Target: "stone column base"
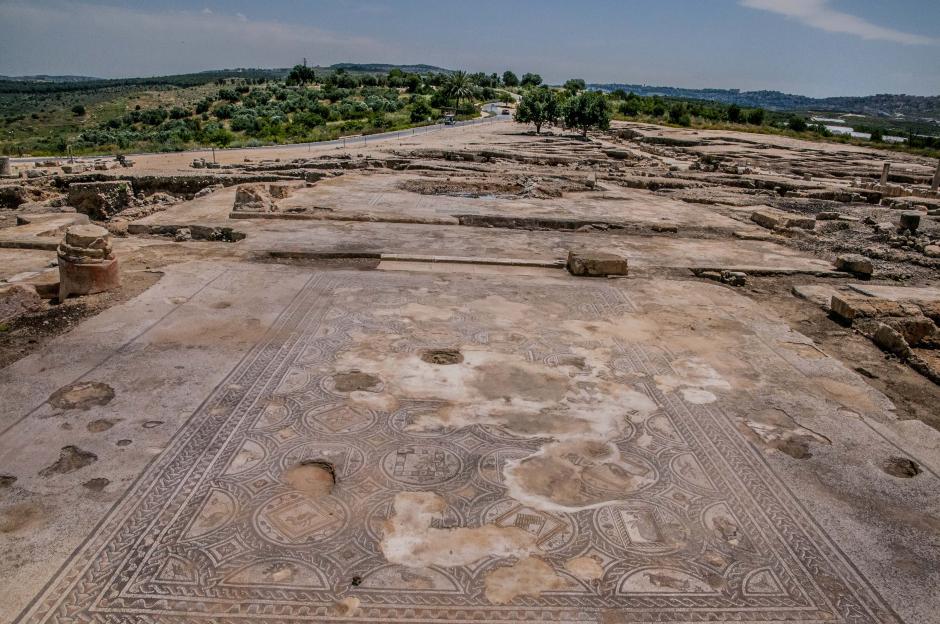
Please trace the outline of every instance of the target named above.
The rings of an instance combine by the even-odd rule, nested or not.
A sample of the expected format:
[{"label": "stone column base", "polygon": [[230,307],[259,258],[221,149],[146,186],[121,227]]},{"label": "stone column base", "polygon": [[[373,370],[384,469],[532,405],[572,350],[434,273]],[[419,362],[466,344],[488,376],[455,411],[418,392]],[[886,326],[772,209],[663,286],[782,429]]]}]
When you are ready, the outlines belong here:
[{"label": "stone column base", "polygon": [[59,300],[62,301],[70,295],[82,295],[98,293],[114,289],[120,287],[120,276],[117,258],[99,262],[79,263],[71,262],[60,256],[59,261],[59,272],[60,276],[59,291]]}]

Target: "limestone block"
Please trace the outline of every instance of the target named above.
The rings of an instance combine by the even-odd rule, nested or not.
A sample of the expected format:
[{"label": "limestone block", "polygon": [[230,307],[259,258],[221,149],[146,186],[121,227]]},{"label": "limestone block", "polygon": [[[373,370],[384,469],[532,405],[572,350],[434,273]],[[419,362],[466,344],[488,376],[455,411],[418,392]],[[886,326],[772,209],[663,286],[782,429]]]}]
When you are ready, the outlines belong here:
[{"label": "limestone block", "polygon": [[871,260],[866,257],[859,254],[844,254],[837,257],[835,265],[837,270],[851,273],[861,277],[870,277],[873,273],[874,268]]},{"label": "limestone block", "polygon": [[570,251],[567,260],[567,269],[572,275],[581,276],[592,276],[599,277],[613,275],[628,275],[628,262],[626,258],[614,254],[602,252],[580,252]]},{"label": "limestone block", "polygon": [[768,229],[774,229],[780,225],[780,219],[775,215],[766,211],[756,211],[751,214],[751,220],[759,225]]},{"label": "limestone block", "polygon": [[886,318],[883,322],[891,327],[901,334],[908,345],[916,346],[924,340],[932,337],[937,333],[937,328],[931,320],[923,316],[910,316],[899,318]]},{"label": "limestone block", "polygon": [[768,229],[775,229],[780,227],[793,228],[799,228],[809,230],[815,229],[816,222],[816,218],[794,216],[784,212],[772,209],[764,209],[762,210],[754,211],[751,216],[751,220],[759,225]]},{"label": "limestone block", "polygon": [[885,324],[881,323],[878,327],[873,336],[874,342],[882,349],[900,356],[907,356],[910,352],[910,348],[902,335],[893,328]]},{"label": "limestone block", "polygon": [[847,299],[837,295],[832,295],[830,302],[830,309],[833,314],[847,321],[853,321],[857,315],[857,311],[850,301]]},{"label": "limestone block", "polygon": [[33,286],[21,284],[0,285],[0,323],[7,322],[20,315],[38,310],[42,307],[42,299]]}]

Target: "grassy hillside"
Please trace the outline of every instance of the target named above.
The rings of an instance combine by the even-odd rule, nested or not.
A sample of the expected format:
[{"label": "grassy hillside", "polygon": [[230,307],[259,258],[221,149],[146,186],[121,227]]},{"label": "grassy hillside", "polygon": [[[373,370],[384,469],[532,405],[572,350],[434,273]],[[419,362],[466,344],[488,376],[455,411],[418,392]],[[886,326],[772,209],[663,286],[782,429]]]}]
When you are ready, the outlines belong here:
[{"label": "grassy hillside", "polygon": [[[60,155],[70,150],[75,154],[181,150],[193,147],[255,145],[323,140],[351,134],[370,133],[427,123],[440,117],[442,109],[456,105],[448,87],[448,73],[433,67],[426,74],[410,73],[393,66],[387,71],[364,71],[374,66],[354,66],[356,70],[309,68],[274,70],[232,70],[150,78],[56,82],[24,80],[0,80],[0,151],[5,154]],[[495,94],[494,88],[477,83],[470,86],[476,99],[491,99]],[[467,117],[478,114],[464,94],[460,113]]]}]

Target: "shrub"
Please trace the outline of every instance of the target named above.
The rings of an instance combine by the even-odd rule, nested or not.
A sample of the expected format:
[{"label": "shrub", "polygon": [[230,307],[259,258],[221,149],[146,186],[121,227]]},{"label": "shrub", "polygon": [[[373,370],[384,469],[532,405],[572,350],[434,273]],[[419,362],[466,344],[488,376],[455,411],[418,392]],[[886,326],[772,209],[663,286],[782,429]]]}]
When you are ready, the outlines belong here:
[{"label": "shrub", "polygon": [[802,132],[808,130],[808,125],[805,119],[801,116],[793,115],[789,119],[787,124],[790,130],[797,132]]},{"label": "shrub", "polygon": [[236,108],[232,105],[227,103],[219,106],[214,109],[213,114],[217,119],[230,119],[234,115]]},{"label": "shrub", "polygon": [[[325,124],[325,120],[324,117],[314,112],[302,112],[296,114],[294,117],[294,122],[308,129],[310,129]],[[233,121],[232,129],[235,129]]]},{"label": "shrub", "polygon": [[426,121],[433,113],[431,106],[424,98],[420,98],[415,101],[412,107],[410,114],[410,119],[412,123],[420,123]]},{"label": "shrub", "polygon": [[620,114],[630,117],[636,117],[639,113],[639,105],[637,100],[629,100],[622,101],[618,108]]},{"label": "shrub", "polygon": [[156,108],[154,109],[150,109],[139,111],[139,118],[141,122],[147,125],[154,126],[160,125],[162,123],[167,119],[169,115],[167,111],[161,108]]},{"label": "shrub", "polygon": [[218,99],[234,103],[239,101],[240,97],[238,93],[233,90],[227,89],[221,89],[218,93]]},{"label": "shrub", "polygon": [[80,104],[77,104],[71,108],[71,112],[76,116],[82,116],[86,115],[86,109],[84,105]]},{"label": "shrub", "polygon": [[764,121],[765,116],[765,112],[763,108],[758,108],[750,111],[747,115],[747,123],[754,125],[762,125]]},{"label": "shrub", "polygon": [[197,114],[201,114],[206,113],[210,110],[211,105],[213,101],[211,98],[205,98],[196,104],[195,110]]},{"label": "shrub", "polygon": [[689,117],[687,112],[686,107],[683,103],[676,103],[671,106],[669,112],[669,118],[672,123],[679,124],[683,118],[683,117],[688,118]]}]

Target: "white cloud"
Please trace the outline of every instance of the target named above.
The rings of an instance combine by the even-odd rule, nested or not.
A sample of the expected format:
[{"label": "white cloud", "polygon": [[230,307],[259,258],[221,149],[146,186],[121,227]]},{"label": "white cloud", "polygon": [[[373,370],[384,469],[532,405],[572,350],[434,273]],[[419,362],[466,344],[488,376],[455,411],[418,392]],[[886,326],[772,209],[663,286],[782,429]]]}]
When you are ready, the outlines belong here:
[{"label": "white cloud", "polygon": [[305,57],[318,64],[341,62],[373,62],[377,59],[394,59],[402,55],[395,47],[367,37],[348,35],[304,25],[272,21],[251,21],[243,14],[225,14],[203,9],[188,11],[144,10],[69,0],[42,1],[0,0],[0,40],[3,52],[0,56],[0,74],[66,73],[104,76],[144,76],[238,67],[288,67],[300,62]]},{"label": "white cloud", "polygon": [[829,7],[829,0],[739,0],[742,6],[776,13],[799,21],[809,26],[833,33],[853,35],[869,40],[879,40],[911,45],[923,45],[936,44],[940,41],[930,37],[901,31],[877,25],[864,19]]}]

